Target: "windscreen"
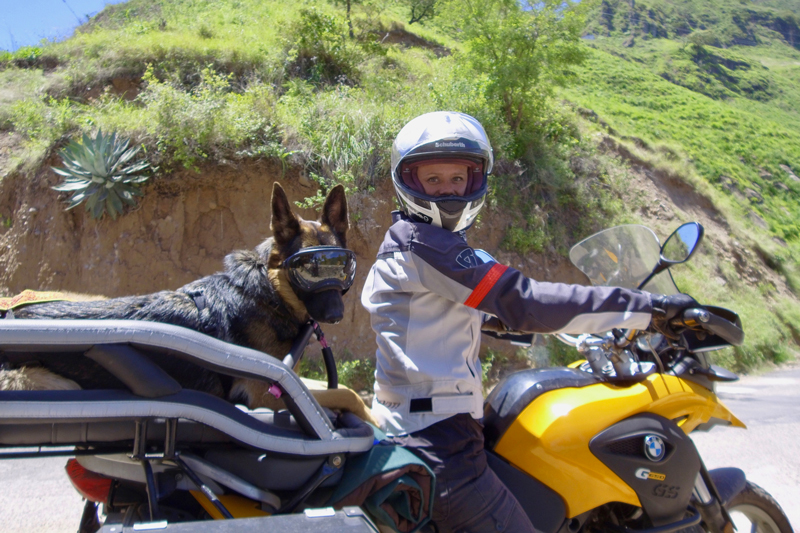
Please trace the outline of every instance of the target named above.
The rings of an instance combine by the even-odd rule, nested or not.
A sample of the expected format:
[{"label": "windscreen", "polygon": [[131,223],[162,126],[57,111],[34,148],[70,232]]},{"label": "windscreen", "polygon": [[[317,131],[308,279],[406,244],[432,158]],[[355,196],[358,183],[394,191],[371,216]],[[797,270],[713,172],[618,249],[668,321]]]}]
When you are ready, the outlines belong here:
[{"label": "windscreen", "polygon": [[[639,225],[623,225],[604,230],[576,244],[570,251],[569,257],[573,264],[587,276],[593,285],[614,286],[635,289],[649,276],[660,258],[660,244],[658,238],[649,228]],[[663,294],[673,294],[679,292],[668,270],[652,278],[642,290]]]}]

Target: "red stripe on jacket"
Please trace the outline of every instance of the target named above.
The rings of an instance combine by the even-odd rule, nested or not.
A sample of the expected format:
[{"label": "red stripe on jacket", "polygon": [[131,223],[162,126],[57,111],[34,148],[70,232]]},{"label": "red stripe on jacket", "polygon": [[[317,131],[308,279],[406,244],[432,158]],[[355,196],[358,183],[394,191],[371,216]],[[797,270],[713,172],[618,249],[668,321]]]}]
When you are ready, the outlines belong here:
[{"label": "red stripe on jacket", "polygon": [[478,306],[507,269],[508,266],[496,263],[482,279],[464,303],[464,305],[474,308]]}]

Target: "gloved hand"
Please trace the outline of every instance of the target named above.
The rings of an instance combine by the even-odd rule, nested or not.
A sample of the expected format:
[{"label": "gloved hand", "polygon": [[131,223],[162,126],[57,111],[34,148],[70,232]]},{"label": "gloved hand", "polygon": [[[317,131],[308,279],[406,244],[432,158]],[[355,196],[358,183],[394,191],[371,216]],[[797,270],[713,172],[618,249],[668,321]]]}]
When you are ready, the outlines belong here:
[{"label": "gloved hand", "polygon": [[482,331],[503,334],[508,333],[510,330],[506,324],[501,321],[496,317],[491,316],[482,323],[481,329]]},{"label": "gloved hand", "polygon": [[679,336],[672,328],[669,323],[672,319],[680,316],[685,309],[691,308],[702,307],[699,303],[690,296],[686,294],[675,294],[669,295],[651,294],[652,310],[652,316],[648,331],[656,332],[662,334],[672,340],[678,340]]},{"label": "gloved hand", "polygon": [[484,320],[481,329],[482,333],[499,339],[508,341],[520,345],[532,345],[534,338],[534,334],[525,332],[512,330],[504,323],[496,317],[490,316]]}]

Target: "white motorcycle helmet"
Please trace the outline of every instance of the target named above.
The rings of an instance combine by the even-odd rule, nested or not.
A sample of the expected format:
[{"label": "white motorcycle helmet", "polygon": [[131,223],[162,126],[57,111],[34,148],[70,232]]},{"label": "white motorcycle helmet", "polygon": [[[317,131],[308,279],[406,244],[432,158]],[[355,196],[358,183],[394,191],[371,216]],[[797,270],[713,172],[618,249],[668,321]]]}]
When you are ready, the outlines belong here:
[{"label": "white motorcycle helmet", "polygon": [[[392,147],[391,160],[392,179],[401,208],[410,218],[435,225],[454,232],[469,228],[474,222],[484,203],[487,190],[487,176],[493,168],[493,152],[484,128],[475,118],[462,113],[442,111],[429,113],[417,117],[404,126],[395,139]],[[421,164],[452,163],[468,166],[467,190],[463,196],[431,196],[426,194],[417,176],[417,169]]]}]

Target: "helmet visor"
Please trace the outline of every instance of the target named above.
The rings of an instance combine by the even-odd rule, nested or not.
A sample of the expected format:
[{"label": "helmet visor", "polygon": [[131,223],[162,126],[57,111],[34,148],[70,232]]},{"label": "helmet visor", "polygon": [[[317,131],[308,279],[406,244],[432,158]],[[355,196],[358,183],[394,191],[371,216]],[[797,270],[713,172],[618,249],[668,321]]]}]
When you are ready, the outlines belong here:
[{"label": "helmet visor", "polygon": [[350,250],[338,247],[327,246],[302,249],[285,260],[283,266],[287,271],[290,282],[294,287],[302,292],[315,292],[329,289],[338,288],[344,292],[353,284],[356,268],[356,260],[355,253]]},{"label": "helmet visor", "polygon": [[464,158],[446,158],[438,157],[436,158],[426,158],[405,162],[401,165],[400,172],[403,182],[406,186],[417,192],[425,194],[424,188],[418,177],[418,170],[420,166],[439,164],[446,164],[461,165],[467,167],[467,184],[464,195],[469,195],[481,189],[485,180],[482,162]]}]

